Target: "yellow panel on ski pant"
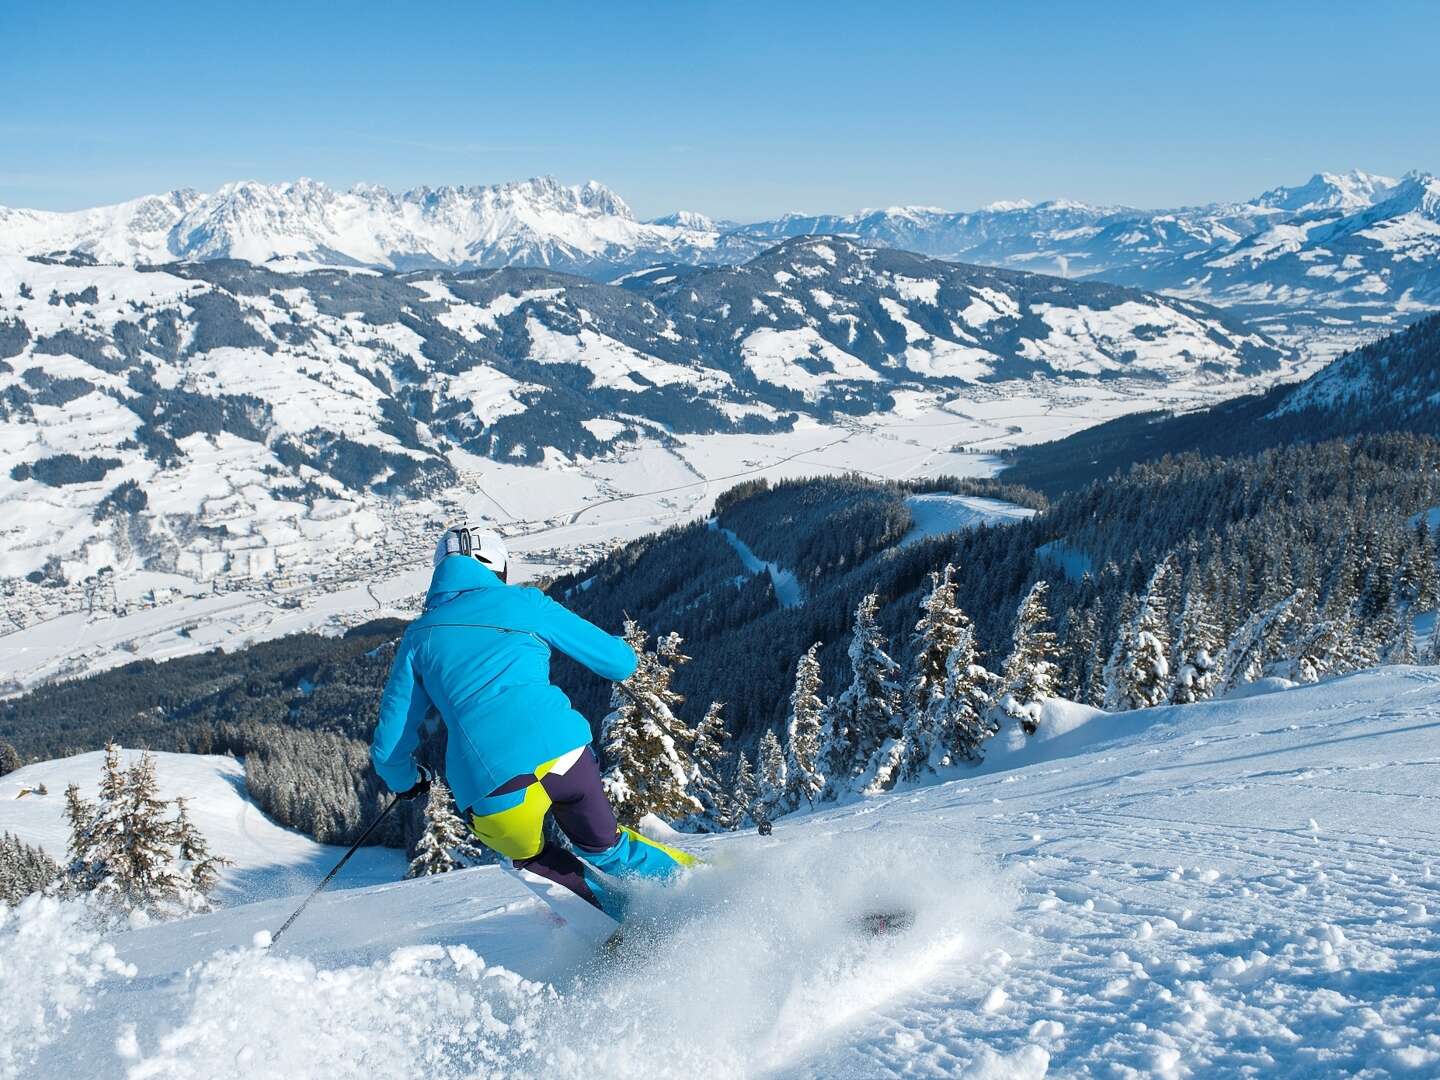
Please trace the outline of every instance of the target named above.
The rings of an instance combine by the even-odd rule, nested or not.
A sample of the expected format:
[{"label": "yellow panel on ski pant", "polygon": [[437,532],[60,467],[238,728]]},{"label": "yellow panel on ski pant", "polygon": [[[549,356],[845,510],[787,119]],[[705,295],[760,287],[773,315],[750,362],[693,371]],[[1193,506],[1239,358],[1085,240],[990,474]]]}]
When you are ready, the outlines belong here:
[{"label": "yellow panel on ski pant", "polygon": [[531,858],[540,853],[544,845],[543,833],[545,818],[552,805],[552,800],[539,781],[551,770],[560,758],[556,758],[537,766],[534,771],[536,781],[525,788],[522,801],[514,807],[484,816],[472,815],[471,827],[474,834],[484,844],[502,855],[517,861]]}]

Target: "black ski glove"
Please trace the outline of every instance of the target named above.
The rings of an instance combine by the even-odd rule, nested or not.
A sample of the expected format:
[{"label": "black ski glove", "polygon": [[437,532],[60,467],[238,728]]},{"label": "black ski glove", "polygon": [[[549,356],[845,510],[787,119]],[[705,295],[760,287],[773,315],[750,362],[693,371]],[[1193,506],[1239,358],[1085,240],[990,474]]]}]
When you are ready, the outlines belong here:
[{"label": "black ski glove", "polygon": [[429,792],[435,774],[423,765],[417,765],[418,778],[416,783],[404,792],[397,793],[397,799],[404,801],[410,801],[425,795]]}]

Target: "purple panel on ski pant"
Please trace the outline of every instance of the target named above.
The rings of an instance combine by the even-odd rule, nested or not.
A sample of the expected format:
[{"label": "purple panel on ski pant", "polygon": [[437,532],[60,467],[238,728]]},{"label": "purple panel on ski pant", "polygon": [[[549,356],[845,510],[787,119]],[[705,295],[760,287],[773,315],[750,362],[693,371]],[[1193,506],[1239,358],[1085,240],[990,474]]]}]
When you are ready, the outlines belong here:
[{"label": "purple panel on ski pant", "polygon": [[[597,759],[588,747],[563,775],[548,774],[539,781],[553,804],[552,811],[560,828],[576,846],[585,851],[600,852],[613,847],[619,840],[617,820],[604,791]],[[585,866],[574,854],[552,841],[547,841],[541,851],[532,858],[514,862],[515,866],[538,874],[567,888],[598,908],[604,909],[585,875]]]},{"label": "purple panel on ski pant", "polygon": [[567,837],[580,848],[594,852],[603,851],[613,846],[619,838],[618,823],[603,786],[597,759],[592,749],[587,748],[563,775],[548,774],[539,781],[552,801],[556,821]]}]

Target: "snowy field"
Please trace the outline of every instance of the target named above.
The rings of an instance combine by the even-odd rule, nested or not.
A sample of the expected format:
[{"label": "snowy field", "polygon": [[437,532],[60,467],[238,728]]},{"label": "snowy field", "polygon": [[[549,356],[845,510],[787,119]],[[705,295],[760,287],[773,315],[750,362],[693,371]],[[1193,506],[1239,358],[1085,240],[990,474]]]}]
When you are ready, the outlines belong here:
[{"label": "snowy field", "polygon": [[[140,658],[164,659],[219,647],[232,648],[310,629],[334,632],[376,616],[412,613],[428,582],[433,523],[462,517],[489,522],[506,533],[517,556],[517,581],[582,565],[611,545],[681,522],[709,517],[718,495],[741,480],[856,472],[881,480],[938,475],[990,475],[1000,466],[994,452],[1015,445],[1051,440],[1128,412],[1159,407],[1184,408],[1210,403],[1218,391],[1201,387],[1168,388],[1158,397],[1154,383],[1063,386],[1037,381],[1032,388],[975,388],[958,397],[900,391],[895,411],[826,425],[803,419],[792,432],[763,436],[711,435],[680,437],[674,448],[648,444],[591,462],[552,460],[543,467],[507,465],[458,453],[454,457],[463,483],[432,502],[366,505],[367,520],[373,520],[364,543],[352,543],[347,524],[332,552],[323,527],[306,541],[330,567],[312,579],[202,580],[178,574],[137,573],[115,583],[122,612],[70,610],[0,636],[0,694],[18,692],[45,679],[89,673]],[[1224,393],[1242,393],[1247,387],[1227,382]]]},{"label": "snowy field", "polygon": [[[253,934],[281,923],[292,902],[271,900],[96,940],[54,904],[29,902],[0,933],[0,994],[27,1007],[0,1013],[0,1075],[170,1077],[564,1076],[1021,1077],[1433,1076],[1440,1072],[1440,668],[1385,668],[1306,688],[1114,716],[1055,702],[1039,740],[993,744],[986,764],[941,783],[780,820],[771,838],[734,834],[693,843],[710,863],[673,890],[638,893],[639,919],[616,955],[594,952],[497,867],[325,896],[269,953],[252,947]],[[918,911],[911,932],[869,941],[852,929],[860,912],[902,904]]]},{"label": "snowy field", "polygon": [[997,525],[1013,523],[1034,516],[1035,510],[1019,506],[996,499],[942,494],[928,494],[909,497],[905,501],[911,512],[914,522],[912,529],[901,539],[901,546],[908,545],[926,537],[960,531],[982,525]]}]

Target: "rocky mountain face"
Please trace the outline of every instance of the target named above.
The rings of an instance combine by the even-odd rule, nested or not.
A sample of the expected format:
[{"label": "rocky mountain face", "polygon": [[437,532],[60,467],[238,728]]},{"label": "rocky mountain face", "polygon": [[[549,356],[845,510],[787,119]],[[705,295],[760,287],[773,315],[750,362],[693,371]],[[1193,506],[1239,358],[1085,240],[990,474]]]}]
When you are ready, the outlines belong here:
[{"label": "rocky mountain face", "polygon": [[[250,182],[228,184],[210,195],[184,190],[77,213],[0,209],[0,252],[27,255],[77,250],[104,262],[139,264],[233,258],[259,263],[281,260],[386,268],[532,266],[609,271],[662,259],[707,263],[727,257],[718,226],[699,215],[679,215],[670,223],[638,222],[622,198],[597,182],[568,187],[549,177],[490,186],[419,188],[399,194],[368,184],[341,193],[311,179],[273,185]],[[752,242],[742,246],[742,255],[759,249]]]},{"label": "rocky mountain face", "polygon": [[1283,367],[1290,355],[1264,335],[1204,304],[1095,283],[944,262],[831,237],[790,239],[741,266],[653,270],[614,285],[543,269],[287,272],[232,259],[141,268],[92,264],[84,258],[0,258],[0,505],[7,509],[0,577],[40,572],[55,552],[103,566],[143,553],[144,564],[204,576],[203,548],[224,564],[228,545],[270,550],[324,517],[346,534],[378,529],[366,500],[445,490],[456,482],[452,458],[459,450],[518,465],[591,459],[636,441],[661,442],[693,432],[761,432],[787,428],[802,416],[824,419],[892,408],[895,393],[1037,378],[1214,384]]}]

